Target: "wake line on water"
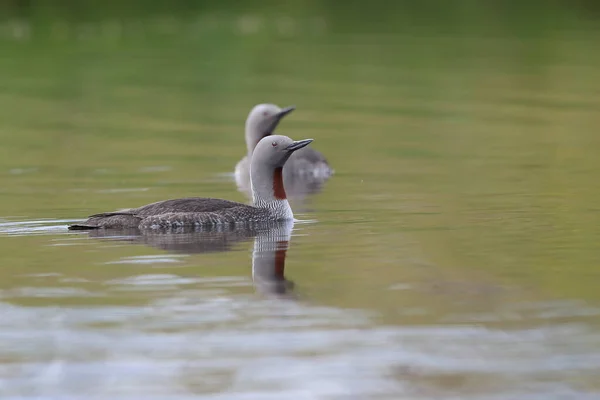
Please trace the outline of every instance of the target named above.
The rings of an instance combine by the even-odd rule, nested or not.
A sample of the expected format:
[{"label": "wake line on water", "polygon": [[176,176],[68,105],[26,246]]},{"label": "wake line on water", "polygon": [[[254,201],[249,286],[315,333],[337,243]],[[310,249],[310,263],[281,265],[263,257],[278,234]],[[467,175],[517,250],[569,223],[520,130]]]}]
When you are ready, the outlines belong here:
[{"label": "wake line on water", "polygon": [[0,222],[0,235],[15,236],[41,235],[48,234],[55,234],[59,232],[67,233],[68,225],[75,222],[81,222],[81,219],[35,219],[37,220],[19,221],[12,221]]}]

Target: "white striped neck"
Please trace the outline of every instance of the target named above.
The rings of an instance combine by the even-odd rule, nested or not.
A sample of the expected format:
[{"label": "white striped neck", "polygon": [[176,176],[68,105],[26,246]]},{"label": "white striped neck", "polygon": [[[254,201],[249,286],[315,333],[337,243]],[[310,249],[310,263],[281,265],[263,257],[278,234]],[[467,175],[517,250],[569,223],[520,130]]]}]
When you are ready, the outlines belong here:
[{"label": "white striped neck", "polygon": [[289,204],[283,183],[283,167],[272,167],[267,165],[258,167],[252,163],[250,171],[251,179],[251,185],[253,197],[253,203],[255,207],[268,209],[279,219],[294,219],[292,210]]}]

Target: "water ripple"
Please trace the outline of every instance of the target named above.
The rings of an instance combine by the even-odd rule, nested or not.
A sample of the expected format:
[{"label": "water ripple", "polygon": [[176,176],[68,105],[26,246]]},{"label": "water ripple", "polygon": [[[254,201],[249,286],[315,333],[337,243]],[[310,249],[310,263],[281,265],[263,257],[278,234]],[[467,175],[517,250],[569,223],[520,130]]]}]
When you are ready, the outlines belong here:
[{"label": "water ripple", "polygon": [[[88,398],[91,393],[100,398],[178,398],[182,399],[325,398],[501,399],[506,398],[545,399],[549,398],[592,399],[594,395],[577,391],[558,380],[572,377],[593,382],[600,368],[600,336],[585,324],[567,324],[527,329],[501,330],[475,326],[376,326],[364,312],[305,305],[294,302],[277,302],[196,289],[174,290],[170,294],[150,303],[145,307],[24,307],[0,303],[0,357],[13,361],[0,366],[0,391],[4,398],[33,398],[39,395],[56,398]],[[213,281],[160,275],[107,282],[118,285],[167,283],[181,287],[210,285]],[[438,382],[452,376],[459,377],[465,383],[460,388]]]},{"label": "water ripple", "polygon": [[55,234],[59,232],[66,233],[68,224],[76,222],[81,220],[67,219],[41,219],[37,220],[22,221],[6,222],[0,222],[0,235],[3,234],[13,236],[23,236],[34,235]]},{"label": "water ripple", "polygon": [[143,256],[139,256],[125,257],[120,259],[116,261],[111,261],[105,264],[146,264],[169,263],[177,263],[181,262],[181,258],[185,257],[185,255],[145,255]]}]

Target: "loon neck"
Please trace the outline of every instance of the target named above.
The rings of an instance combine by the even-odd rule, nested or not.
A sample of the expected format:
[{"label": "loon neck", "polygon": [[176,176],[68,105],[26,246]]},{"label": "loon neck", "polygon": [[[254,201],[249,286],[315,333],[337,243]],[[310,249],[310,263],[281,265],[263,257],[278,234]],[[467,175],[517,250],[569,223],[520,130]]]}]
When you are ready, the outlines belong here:
[{"label": "loon neck", "polygon": [[287,201],[287,197],[283,182],[283,167],[278,167],[274,169],[273,174],[272,184],[273,190],[273,195],[276,200],[283,200]]},{"label": "loon neck", "polygon": [[264,136],[260,134],[255,127],[248,126],[248,121],[245,130],[245,138],[247,149],[247,155],[249,160],[251,160],[253,152],[256,147],[258,143]]},{"label": "loon neck", "polygon": [[253,203],[255,207],[263,208],[267,208],[271,210],[276,214],[278,218],[285,219],[293,219],[293,214],[290,206],[288,202],[283,182],[283,167],[266,167],[256,166],[251,164],[251,181],[253,197]]},{"label": "loon neck", "polygon": [[256,143],[253,143],[250,138],[249,140],[247,137],[246,141],[247,147],[247,158],[249,162],[252,158],[253,153]]}]

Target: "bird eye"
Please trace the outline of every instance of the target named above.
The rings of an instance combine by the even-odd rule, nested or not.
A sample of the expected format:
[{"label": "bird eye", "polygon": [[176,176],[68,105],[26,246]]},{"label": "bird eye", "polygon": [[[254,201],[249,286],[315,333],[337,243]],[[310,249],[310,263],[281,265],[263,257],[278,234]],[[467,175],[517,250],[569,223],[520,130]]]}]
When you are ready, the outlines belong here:
[{"label": "bird eye", "polygon": [[266,112],[265,110],[262,114],[264,115],[262,116],[267,116],[268,114],[267,110]]},{"label": "bird eye", "polygon": [[272,146],[275,147],[279,144],[278,143],[274,141],[273,143],[272,141]]}]

